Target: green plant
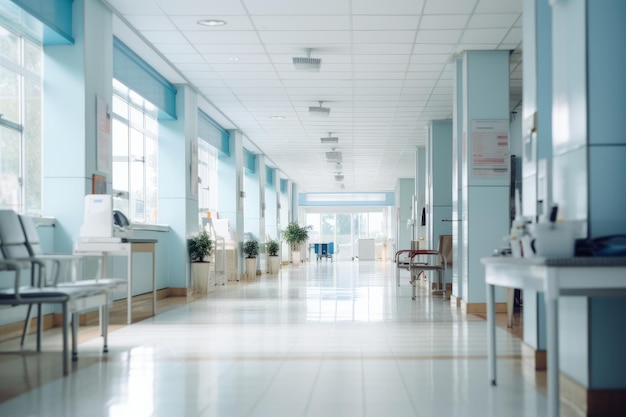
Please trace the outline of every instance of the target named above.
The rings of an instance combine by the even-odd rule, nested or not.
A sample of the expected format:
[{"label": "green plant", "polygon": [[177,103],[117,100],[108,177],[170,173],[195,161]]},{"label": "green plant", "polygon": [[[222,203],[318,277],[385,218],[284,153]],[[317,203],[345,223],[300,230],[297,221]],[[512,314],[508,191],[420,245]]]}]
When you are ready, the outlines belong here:
[{"label": "green plant", "polygon": [[286,242],[290,245],[291,249],[295,251],[299,249],[300,245],[304,243],[308,240],[309,236],[309,232],[312,228],[312,226],[301,226],[295,222],[290,222],[287,227],[283,232],[283,236]]},{"label": "green plant", "polygon": [[248,258],[253,258],[258,256],[259,252],[259,244],[258,240],[254,239],[252,239],[245,242],[243,247],[243,251],[247,259]]},{"label": "green plant", "polygon": [[266,242],[266,249],[270,257],[271,256],[277,256],[280,248],[278,240],[274,240],[270,239],[270,240]]},{"label": "green plant", "polygon": [[202,262],[204,257],[211,255],[213,247],[213,245],[208,234],[205,230],[201,230],[199,233],[189,238],[188,239],[188,249],[191,261],[194,262]]}]

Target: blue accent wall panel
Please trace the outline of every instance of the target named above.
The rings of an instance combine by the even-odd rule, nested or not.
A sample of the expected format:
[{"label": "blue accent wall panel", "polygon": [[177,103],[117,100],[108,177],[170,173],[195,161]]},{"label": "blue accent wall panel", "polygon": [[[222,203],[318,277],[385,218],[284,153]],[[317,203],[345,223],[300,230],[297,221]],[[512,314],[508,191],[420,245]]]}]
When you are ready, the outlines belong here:
[{"label": "blue accent wall panel", "polygon": [[43,24],[43,45],[68,44],[72,44],[74,41],[72,35],[72,0],[10,0],[16,5]]},{"label": "blue accent wall panel", "polygon": [[209,116],[201,110],[198,110],[198,137],[206,141],[207,142],[223,154],[229,155],[229,132],[222,127]]},{"label": "blue accent wall panel", "polygon": [[176,119],[176,88],[141,58],[117,38],[114,38],[113,67],[113,72],[114,78],[118,80],[128,87],[136,92],[154,105],[160,110],[159,114],[159,118],[166,119]]}]

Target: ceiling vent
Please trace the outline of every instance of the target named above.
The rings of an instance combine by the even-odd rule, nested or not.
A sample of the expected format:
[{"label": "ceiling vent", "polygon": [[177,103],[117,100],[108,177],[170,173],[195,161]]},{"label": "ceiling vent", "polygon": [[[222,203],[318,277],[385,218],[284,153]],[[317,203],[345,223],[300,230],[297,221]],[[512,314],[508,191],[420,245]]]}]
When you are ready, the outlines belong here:
[{"label": "ceiling vent", "polygon": [[317,107],[309,107],[309,113],[316,116],[326,117],[329,116],[330,112],[331,109],[326,107],[322,107],[323,101],[319,101],[319,106]]},{"label": "ceiling vent", "polygon": [[307,57],[292,57],[292,59],[295,69],[300,71],[319,72],[320,70],[322,60],[319,58],[312,58],[311,56],[312,48],[307,48]]},{"label": "ceiling vent", "polygon": [[328,137],[324,137],[320,138],[321,143],[338,143],[339,138],[337,137],[332,137],[331,134],[333,132],[329,132],[328,135]]}]

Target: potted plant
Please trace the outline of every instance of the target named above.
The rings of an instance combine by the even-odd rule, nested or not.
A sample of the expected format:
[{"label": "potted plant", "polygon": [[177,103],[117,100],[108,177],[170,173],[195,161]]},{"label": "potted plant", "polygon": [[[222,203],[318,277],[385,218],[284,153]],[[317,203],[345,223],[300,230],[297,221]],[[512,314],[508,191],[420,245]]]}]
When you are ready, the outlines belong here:
[{"label": "potted plant", "polygon": [[295,265],[300,263],[300,255],[301,245],[307,241],[309,237],[309,232],[312,228],[312,226],[301,226],[296,222],[290,222],[287,227],[283,232],[283,236],[285,240],[289,245],[292,251],[292,261]]},{"label": "potted plant", "polygon": [[266,242],[266,248],[269,258],[268,262],[269,266],[269,273],[274,274],[278,273],[279,268],[280,264],[280,260],[278,254],[280,248],[279,241],[271,239]]},{"label": "potted plant", "polygon": [[245,260],[247,279],[250,280],[254,280],[256,276],[256,265],[257,257],[259,253],[259,243],[257,239],[252,239],[245,242],[243,246],[243,251],[246,259]]},{"label": "potted plant", "polygon": [[210,278],[210,268],[209,257],[211,256],[213,248],[213,243],[208,233],[203,229],[195,235],[189,238],[188,239],[188,250],[191,262],[192,284],[193,292],[200,293],[207,293],[208,291]]}]

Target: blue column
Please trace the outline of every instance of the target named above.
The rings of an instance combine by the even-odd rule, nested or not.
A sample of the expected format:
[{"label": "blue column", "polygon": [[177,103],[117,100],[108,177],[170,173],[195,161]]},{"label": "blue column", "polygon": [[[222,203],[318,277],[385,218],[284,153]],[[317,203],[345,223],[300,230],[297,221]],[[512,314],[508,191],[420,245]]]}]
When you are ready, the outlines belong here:
[{"label": "blue column", "polygon": [[462,216],[461,220],[464,238],[462,249],[463,269],[463,293],[468,312],[481,312],[485,310],[486,290],[484,275],[484,267],[480,262],[481,258],[491,256],[494,250],[502,245],[502,238],[509,233],[509,174],[508,169],[509,151],[504,139],[509,137],[509,51],[468,51],[464,53],[462,93],[463,100],[462,167]]},{"label": "blue column", "polygon": [[[621,70],[626,64],[626,53],[621,46],[611,47],[615,42],[626,38],[626,27],[622,24],[626,13],[626,3],[620,0],[578,1],[552,2],[553,68],[553,101],[552,112],[553,134],[553,195],[563,219],[580,225],[579,235],[591,237],[626,233],[626,196],[621,192],[626,171],[626,138],[623,133],[622,101],[626,90],[626,81]],[[585,298],[562,297],[559,305],[561,371],[588,390],[615,390],[613,404],[620,404],[626,384],[626,367],[626,335],[621,331],[623,318],[626,314],[626,304],[623,299]],[[623,414],[623,407],[606,413],[612,415]]]},{"label": "blue column", "polygon": [[395,209],[396,207],[396,250],[409,249],[411,248],[411,229],[407,227],[407,223],[411,218],[413,210],[413,197],[415,189],[415,180],[412,178],[402,178],[397,181],[395,194],[396,202]]},{"label": "blue column", "polygon": [[452,120],[431,121],[428,149],[428,155],[430,171],[429,173],[430,179],[427,191],[429,198],[429,210],[427,223],[430,230],[429,235],[431,239],[429,243],[429,248],[437,248],[440,235],[448,235],[452,233],[451,221],[443,222],[452,218]]},{"label": "blue column", "polygon": [[458,306],[463,298],[463,288],[462,281],[464,260],[462,248],[463,236],[463,228],[461,223],[462,213],[462,154],[463,122],[463,60],[458,58],[455,62],[454,73],[453,106],[453,111],[452,176],[452,224],[453,246],[453,256],[454,262],[452,266],[452,297],[456,299]]},{"label": "blue column", "polygon": [[426,202],[426,191],[428,176],[426,169],[426,148],[422,146],[419,146],[416,152],[415,193],[415,200],[414,214],[415,220],[415,232],[411,239],[415,240],[426,239],[427,233],[426,226],[421,223],[423,210],[425,210]]},{"label": "blue column", "polygon": [[[552,12],[548,2],[535,0],[525,0],[523,14],[524,31],[523,70],[524,74],[522,120],[522,214],[526,219],[533,220],[539,215],[539,200],[542,200],[542,208],[547,206],[548,197],[544,174],[538,175],[539,160],[552,161],[552,119],[551,115],[552,97],[552,25],[551,18]],[[544,296],[533,291],[524,291],[523,297],[524,301],[523,315],[524,321],[524,341],[530,348],[540,351],[546,350],[545,316]]]}]

